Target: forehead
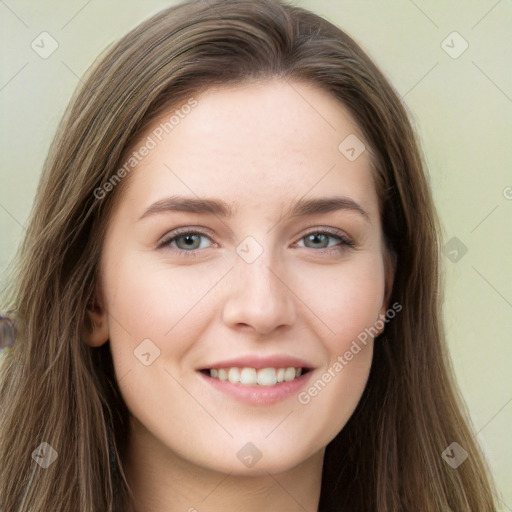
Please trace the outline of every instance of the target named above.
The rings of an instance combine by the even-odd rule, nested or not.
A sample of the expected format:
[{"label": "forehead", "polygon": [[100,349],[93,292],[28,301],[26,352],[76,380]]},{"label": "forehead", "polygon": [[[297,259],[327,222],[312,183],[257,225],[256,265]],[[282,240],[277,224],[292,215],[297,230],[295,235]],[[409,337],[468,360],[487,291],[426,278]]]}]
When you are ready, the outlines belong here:
[{"label": "forehead", "polygon": [[[124,192],[129,200],[146,202],[160,200],[165,195],[216,196],[236,206],[236,212],[245,205],[262,208],[284,207],[306,195],[348,194],[360,202],[373,203],[376,198],[372,178],[370,154],[357,125],[347,108],[332,95],[311,84],[274,80],[262,83],[208,89],[199,95],[184,100],[153,122],[133,146],[133,152],[150,143],[151,149],[137,164],[129,177],[128,189]],[[360,154],[347,153],[347,144]]]}]

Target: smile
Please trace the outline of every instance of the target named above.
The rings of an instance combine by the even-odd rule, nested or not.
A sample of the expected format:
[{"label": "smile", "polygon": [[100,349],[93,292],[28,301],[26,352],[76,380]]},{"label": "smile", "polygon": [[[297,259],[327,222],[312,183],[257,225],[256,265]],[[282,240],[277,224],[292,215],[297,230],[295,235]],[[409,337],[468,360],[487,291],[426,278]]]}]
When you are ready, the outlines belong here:
[{"label": "smile", "polygon": [[301,376],[303,372],[302,367],[283,367],[279,368],[269,367],[257,369],[252,367],[232,367],[228,368],[222,368],[206,370],[210,377],[223,381],[227,381],[233,384],[239,384],[247,386],[272,386],[284,382],[290,382]]},{"label": "smile", "polygon": [[246,404],[262,406],[274,404],[293,397],[304,387],[314,374],[316,366],[306,359],[286,354],[269,354],[265,355],[255,354],[246,354],[235,358],[212,361],[196,369],[204,383],[215,390],[215,397],[219,393]]}]

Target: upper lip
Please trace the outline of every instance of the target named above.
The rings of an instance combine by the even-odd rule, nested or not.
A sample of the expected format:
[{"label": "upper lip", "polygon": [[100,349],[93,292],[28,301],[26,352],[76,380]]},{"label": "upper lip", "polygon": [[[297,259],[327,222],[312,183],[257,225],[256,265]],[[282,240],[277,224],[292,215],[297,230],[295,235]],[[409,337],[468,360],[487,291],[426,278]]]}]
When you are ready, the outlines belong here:
[{"label": "upper lip", "polygon": [[286,355],[260,356],[262,355],[248,355],[241,357],[215,362],[203,367],[199,368],[199,370],[226,368],[236,367],[241,368],[247,367],[256,369],[269,368],[282,368],[293,367],[305,369],[312,369],[313,365],[300,358],[292,356]]}]

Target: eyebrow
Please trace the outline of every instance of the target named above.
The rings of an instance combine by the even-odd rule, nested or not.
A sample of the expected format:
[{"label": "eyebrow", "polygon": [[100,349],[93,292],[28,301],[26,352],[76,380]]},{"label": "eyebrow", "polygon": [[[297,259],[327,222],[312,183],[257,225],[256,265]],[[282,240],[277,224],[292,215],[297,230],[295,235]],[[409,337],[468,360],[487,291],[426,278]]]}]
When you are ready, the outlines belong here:
[{"label": "eyebrow", "polygon": [[[232,218],[235,212],[232,206],[224,201],[210,198],[200,198],[177,196],[172,196],[158,201],[154,203],[146,209],[139,219],[140,220],[152,215],[175,211],[180,212],[186,212],[200,214],[211,214],[225,218]],[[300,199],[290,206],[284,214],[285,217],[300,217],[309,215],[330,213],[331,212],[341,210],[354,212],[359,214],[370,222],[369,214],[356,202],[348,197],[335,196],[333,197],[310,199]]]}]

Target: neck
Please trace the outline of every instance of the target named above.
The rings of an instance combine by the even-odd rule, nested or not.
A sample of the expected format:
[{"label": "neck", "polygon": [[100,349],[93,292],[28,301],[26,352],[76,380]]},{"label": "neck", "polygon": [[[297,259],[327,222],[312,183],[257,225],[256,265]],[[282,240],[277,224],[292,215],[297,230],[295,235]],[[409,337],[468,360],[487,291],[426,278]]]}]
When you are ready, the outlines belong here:
[{"label": "neck", "polygon": [[265,471],[256,476],[249,476],[232,473],[224,473],[196,465],[178,456],[169,450],[156,445],[156,440],[137,422],[132,422],[132,426],[126,464],[127,479],[133,493],[136,512],[217,512],[221,510],[225,512],[249,512],[265,510],[296,512],[317,512],[320,495],[323,457],[324,451],[320,451],[298,465],[284,472],[273,474]]}]

